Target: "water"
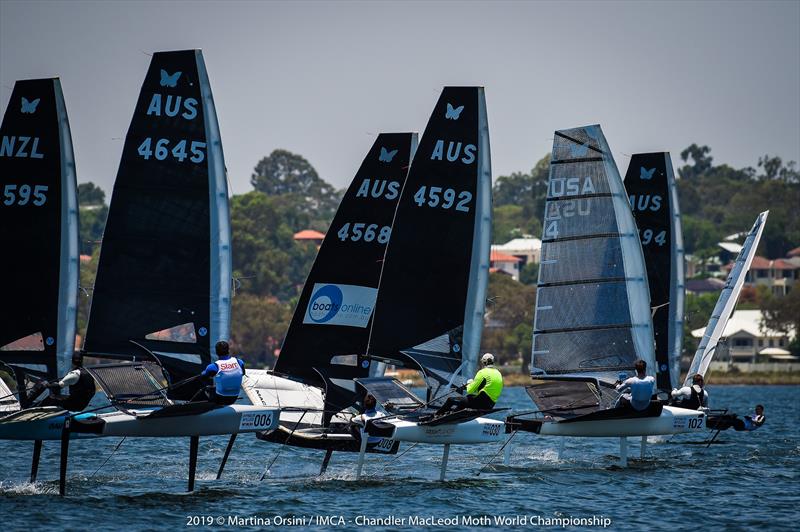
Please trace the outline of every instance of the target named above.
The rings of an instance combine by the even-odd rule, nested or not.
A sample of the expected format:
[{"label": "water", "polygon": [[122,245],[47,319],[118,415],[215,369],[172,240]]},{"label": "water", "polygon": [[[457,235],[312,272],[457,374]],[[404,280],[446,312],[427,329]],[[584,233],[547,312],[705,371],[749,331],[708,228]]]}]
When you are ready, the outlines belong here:
[{"label": "water", "polygon": [[[348,529],[357,528],[356,517],[405,519],[405,526],[387,524],[376,529],[409,528],[409,516],[459,519],[459,526],[439,526],[443,529],[468,529],[462,516],[527,516],[529,525],[536,517],[609,517],[613,529],[761,528],[794,530],[800,511],[798,473],[800,466],[800,386],[711,386],[710,394],[713,407],[729,406],[742,416],[758,402],[766,405],[767,425],[753,433],[722,432],[719,446],[688,444],[703,439],[697,434],[651,439],[645,460],[639,460],[639,438],[629,439],[629,468],[617,469],[618,439],[567,439],[563,460],[558,459],[558,439],[517,434],[511,467],[502,466],[502,452],[480,476],[476,473],[498,452],[499,445],[452,446],[446,483],[437,482],[442,447],[417,445],[401,458],[367,455],[366,479],[354,480],[356,454],[336,453],[324,478],[316,478],[323,453],[261,442],[251,435],[240,435],[221,481],[213,480],[228,438],[207,437],[200,440],[197,492],[186,494],[189,439],[127,439],[104,467],[92,476],[120,440],[116,438],[76,441],[71,444],[67,498],[57,497],[58,442],[45,442],[37,484],[28,484],[32,443],[0,441],[0,511],[3,530],[57,527],[64,530],[85,530],[89,527],[137,530],[186,526],[190,515],[201,525],[188,528],[228,529],[228,516],[270,518],[273,529],[275,519],[295,519],[293,529],[318,528],[311,516],[343,516]],[[532,407],[522,388],[507,388],[499,406],[522,410]],[[280,455],[263,483],[257,479],[278,451]],[[205,519],[224,518],[225,525],[201,526]]]}]

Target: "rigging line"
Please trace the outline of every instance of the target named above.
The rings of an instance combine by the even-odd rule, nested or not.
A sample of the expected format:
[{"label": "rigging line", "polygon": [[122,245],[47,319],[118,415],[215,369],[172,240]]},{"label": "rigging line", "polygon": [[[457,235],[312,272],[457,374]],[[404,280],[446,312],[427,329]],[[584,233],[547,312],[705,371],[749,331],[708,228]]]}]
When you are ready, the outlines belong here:
[{"label": "rigging line", "polygon": [[504,449],[511,441],[515,436],[519,432],[515,430],[512,434],[506,441],[499,449],[481,469],[477,472],[476,476],[480,476],[480,475],[492,462]]},{"label": "rigging line", "polygon": [[106,459],[88,478],[89,479],[93,478],[100,469],[105,466],[108,461],[110,460],[120,447],[125,440],[126,440],[127,436],[124,436],[118,443],[110,454]]},{"label": "rigging line", "polygon": [[404,451],[397,456],[392,460],[384,465],[383,467],[387,467],[392,464],[396,462],[398,460],[404,455],[419,444],[419,442],[415,442]]},{"label": "rigging line", "polygon": [[286,446],[288,442],[291,438],[301,422],[307,411],[305,410],[296,424],[272,460],[267,466],[260,478],[259,481],[263,481],[270,469]]}]

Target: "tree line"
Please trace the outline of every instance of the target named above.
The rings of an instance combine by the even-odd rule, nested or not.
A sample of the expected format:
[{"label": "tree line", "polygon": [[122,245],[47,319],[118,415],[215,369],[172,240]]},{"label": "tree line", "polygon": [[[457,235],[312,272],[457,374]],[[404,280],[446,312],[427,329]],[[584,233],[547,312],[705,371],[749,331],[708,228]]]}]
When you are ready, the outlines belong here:
[{"label": "tree line", "polygon": [[[284,150],[275,150],[256,164],[250,180],[253,191],[231,197],[231,224],[233,241],[234,291],[232,310],[232,336],[240,352],[257,365],[271,365],[281,344],[306,277],[317,253],[314,244],[294,241],[293,233],[308,228],[326,232],[343,193],[323,179],[303,156]],[[727,235],[749,230],[758,212],[769,208],[770,214],[759,252],[769,257],[779,257],[800,244],[800,175],[794,162],[784,163],[779,157],[760,157],[757,168],[736,169],[724,164],[715,166],[708,147],[693,144],[680,154],[678,187],[682,213],[686,253],[700,256],[718,253],[716,244]],[[503,274],[490,274],[487,320],[481,350],[494,352],[501,362],[522,359],[524,372],[530,357],[537,265],[531,263],[521,270],[520,283]],[[493,241],[498,244],[523,235],[540,236],[547,189],[550,155],[544,156],[528,171],[497,177],[493,186]],[[93,259],[82,263],[79,329],[85,330],[88,303],[108,208],[103,190],[91,183],[79,184],[81,251]],[[800,323],[800,289],[780,299],[763,292],[745,294],[742,304],[764,309],[770,326],[783,331]],[[686,350],[696,347],[688,332],[705,324],[717,297],[713,295],[687,296]],[[800,352],[797,340],[791,349]]]}]

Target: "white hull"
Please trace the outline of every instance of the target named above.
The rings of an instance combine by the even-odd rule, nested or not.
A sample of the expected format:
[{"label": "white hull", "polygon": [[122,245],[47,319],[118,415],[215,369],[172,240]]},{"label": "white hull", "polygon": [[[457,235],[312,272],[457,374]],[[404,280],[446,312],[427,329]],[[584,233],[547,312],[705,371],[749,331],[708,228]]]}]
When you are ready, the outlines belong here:
[{"label": "white hull", "polygon": [[226,435],[249,432],[273,431],[278,425],[279,411],[258,406],[237,404],[222,407],[199,414],[151,418],[148,416],[155,411],[141,410],[131,411],[134,415],[119,411],[106,414],[99,414],[89,420],[103,421],[100,436],[154,437],[183,437],[217,435]]},{"label": "white hull", "polygon": [[577,422],[543,422],[539,434],[543,436],[598,437],[617,437],[667,435],[705,431],[705,413],[701,411],[665,406],[660,416],[606,420],[600,420]]},{"label": "white hull", "polygon": [[385,420],[396,427],[390,439],[406,442],[447,445],[454,444],[471,444],[499,442],[503,439],[504,431],[504,422],[486,418],[479,418],[464,422],[431,426],[421,425],[415,422],[396,419]]}]

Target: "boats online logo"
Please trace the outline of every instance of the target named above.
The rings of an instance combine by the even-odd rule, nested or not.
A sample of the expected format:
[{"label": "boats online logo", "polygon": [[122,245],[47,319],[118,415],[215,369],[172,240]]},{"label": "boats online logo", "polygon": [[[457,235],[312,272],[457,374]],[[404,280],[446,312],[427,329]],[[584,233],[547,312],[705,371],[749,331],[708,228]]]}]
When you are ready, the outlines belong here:
[{"label": "boats online logo", "polygon": [[305,314],[303,324],[349,326],[366,328],[373,310],[377,294],[377,289],[373,288],[351,285],[315,283]]}]

